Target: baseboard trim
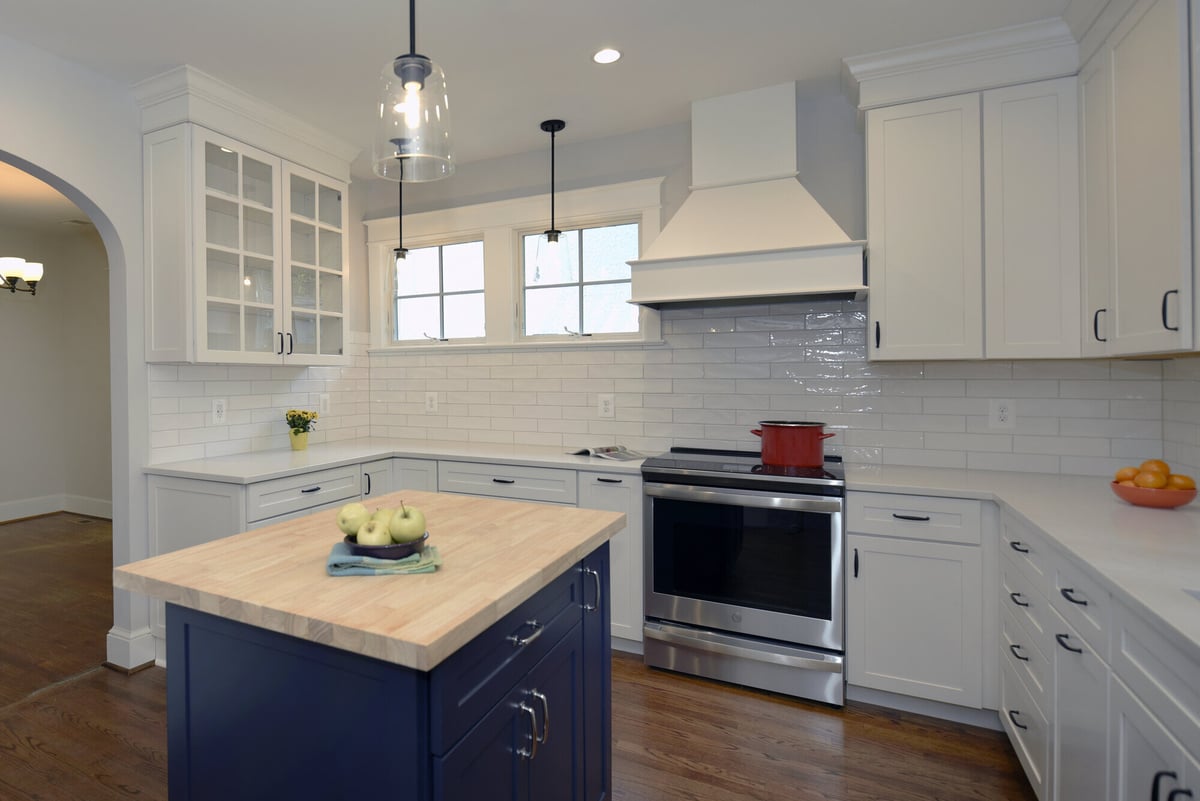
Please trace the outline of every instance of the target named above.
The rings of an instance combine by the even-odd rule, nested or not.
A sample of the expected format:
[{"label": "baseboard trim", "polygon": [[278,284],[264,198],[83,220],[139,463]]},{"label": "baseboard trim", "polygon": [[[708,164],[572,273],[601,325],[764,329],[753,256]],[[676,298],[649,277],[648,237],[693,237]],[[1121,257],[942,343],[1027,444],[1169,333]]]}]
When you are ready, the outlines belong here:
[{"label": "baseboard trim", "polygon": [[58,494],[25,499],[0,502],[0,522],[7,522],[41,516],[64,510],[64,495]]},{"label": "baseboard trim", "polygon": [[73,495],[64,495],[64,501],[63,510],[72,513],[111,520],[113,515],[113,504],[111,500]]},{"label": "baseboard trim", "polygon": [[114,627],[107,633],[106,644],[106,664],[122,670],[133,670],[155,660],[155,639],[147,626],[134,632]]},{"label": "baseboard trim", "polygon": [[994,710],[976,709],[852,685],[847,684],[845,695],[846,699],[928,716],[997,731],[1002,730],[998,713]]}]

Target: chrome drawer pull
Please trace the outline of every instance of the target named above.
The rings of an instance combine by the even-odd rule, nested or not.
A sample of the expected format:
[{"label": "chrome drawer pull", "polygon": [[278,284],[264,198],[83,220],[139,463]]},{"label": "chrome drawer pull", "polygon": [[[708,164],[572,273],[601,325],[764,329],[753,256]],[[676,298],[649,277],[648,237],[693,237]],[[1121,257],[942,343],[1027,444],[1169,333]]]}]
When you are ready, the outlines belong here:
[{"label": "chrome drawer pull", "polygon": [[1066,634],[1060,633],[1055,635],[1056,640],[1061,647],[1071,652],[1082,654],[1084,650],[1081,648],[1076,648],[1066,643],[1070,635]]},{"label": "chrome drawer pull", "polygon": [[1023,546],[1023,544],[1019,541],[1010,541],[1010,546],[1013,550],[1024,554],[1028,554],[1031,550],[1028,548]]},{"label": "chrome drawer pull", "polygon": [[528,620],[522,627],[530,627],[534,628],[534,632],[527,637],[522,638],[515,633],[507,635],[506,639],[511,642],[517,647],[523,647],[535,641],[544,632],[544,627],[536,620]]},{"label": "chrome drawer pull", "polygon": [[531,760],[536,757],[538,743],[536,714],[534,708],[522,702],[518,704],[519,711],[529,716],[530,728],[529,738],[530,743],[528,748],[522,748],[517,751],[518,756]]},{"label": "chrome drawer pull", "polygon": [[1017,659],[1021,661],[1029,661],[1029,657],[1022,655],[1019,651],[1021,647],[1019,644],[1010,644],[1010,650],[1013,656]]},{"label": "chrome drawer pull", "polygon": [[1013,725],[1022,730],[1027,730],[1028,726],[1020,723],[1017,721],[1016,716],[1021,713],[1017,710],[1009,710],[1008,715]]},{"label": "chrome drawer pull", "polygon": [[595,603],[591,604],[584,602],[582,607],[584,611],[592,612],[598,609],[601,603],[601,594],[602,590],[600,576],[599,572],[591,568],[584,567],[583,572],[592,576],[595,583],[595,588],[596,592],[595,597]]},{"label": "chrome drawer pull", "polygon": [[535,689],[530,693],[533,697],[540,701],[543,709],[543,718],[542,735],[536,739],[541,744],[545,744],[548,739],[550,714],[548,704],[548,700],[545,694]]},{"label": "chrome drawer pull", "polygon": [[1018,592],[1013,592],[1009,594],[1012,602],[1018,606],[1023,607],[1028,607],[1031,605],[1029,603],[1019,599],[1023,596]]},{"label": "chrome drawer pull", "polygon": [[1062,588],[1059,593],[1071,603],[1083,606],[1087,606],[1089,602],[1085,599],[1078,599],[1072,594],[1076,591],[1072,588]]}]

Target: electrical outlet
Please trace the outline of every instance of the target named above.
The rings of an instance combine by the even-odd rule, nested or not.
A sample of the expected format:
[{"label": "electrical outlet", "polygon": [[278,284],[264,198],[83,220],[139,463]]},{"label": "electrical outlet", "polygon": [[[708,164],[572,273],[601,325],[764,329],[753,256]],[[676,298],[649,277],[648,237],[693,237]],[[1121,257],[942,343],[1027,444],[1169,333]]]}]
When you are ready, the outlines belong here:
[{"label": "electrical outlet", "polygon": [[437,392],[431,391],[425,392],[424,411],[427,414],[437,413],[438,409],[438,397]]},{"label": "electrical outlet", "polygon": [[222,398],[220,399],[213,399],[212,404],[212,413],[213,423],[217,425],[222,425],[226,423],[227,409],[227,400]]},{"label": "electrical outlet", "polygon": [[327,393],[323,393],[319,395],[319,413],[326,415],[330,413],[331,403],[330,395]]},{"label": "electrical outlet", "polygon": [[600,418],[615,418],[615,406],[613,394],[599,394],[597,397],[597,413]]},{"label": "electrical outlet", "polygon": [[989,403],[989,412],[988,427],[995,429],[1015,429],[1016,419],[1014,404],[1012,400],[1004,399],[991,399]]}]

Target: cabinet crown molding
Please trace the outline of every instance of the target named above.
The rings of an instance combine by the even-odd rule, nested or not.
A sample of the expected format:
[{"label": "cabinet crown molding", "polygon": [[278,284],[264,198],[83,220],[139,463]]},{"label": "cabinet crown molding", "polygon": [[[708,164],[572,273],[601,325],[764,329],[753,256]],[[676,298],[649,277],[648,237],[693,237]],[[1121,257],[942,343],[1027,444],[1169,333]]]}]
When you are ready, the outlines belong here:
[{"label": "cabinet crown molding", "polygon": [[183,122],[196,123],[296,163],[302,164],[344,182],[350,182],[350,164],[358,155],[360,148],[189,65],[183,65],[135,84],[132,91],[142,113],[142,133],[149,133]]},{"label": "cabinet crown molding", "polygon": [[1066,22],[1055,18],[843,59],[844,85],[862,110],[935,97],[1075,74],[1079,66],[1079,47]]}]

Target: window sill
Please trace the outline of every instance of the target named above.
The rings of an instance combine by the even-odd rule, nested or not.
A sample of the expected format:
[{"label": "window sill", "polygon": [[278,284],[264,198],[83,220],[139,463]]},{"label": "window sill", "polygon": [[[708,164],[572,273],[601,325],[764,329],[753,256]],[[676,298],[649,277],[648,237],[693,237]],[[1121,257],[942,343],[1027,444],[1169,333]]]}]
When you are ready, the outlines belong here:
[{"label": "window sill", "polygon": [[477,352],[527,350],[556,350],[582,348],[637,349],[635,348],[666,346],[665,339],[599,339],[589,338],[573,338],[559,342],[549,341],[501,343],[469,342],[456,343],[452,341],[423,344],[378,346],[368,348],[368,355],[425,352]]}]

